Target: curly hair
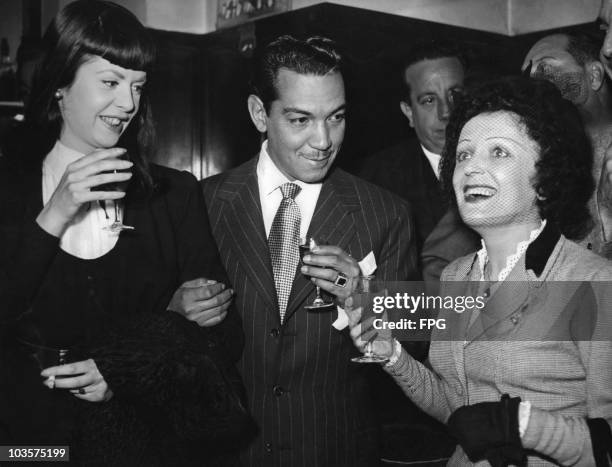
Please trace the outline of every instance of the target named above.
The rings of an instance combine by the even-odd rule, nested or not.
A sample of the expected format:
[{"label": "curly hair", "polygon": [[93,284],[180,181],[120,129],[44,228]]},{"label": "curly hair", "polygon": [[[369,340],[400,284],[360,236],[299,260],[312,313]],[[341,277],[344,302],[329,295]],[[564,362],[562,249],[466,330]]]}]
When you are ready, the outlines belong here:
[{"label": "curly hair", "polygon": [[456,150],[461,131],[466,123],[479,114],[500,111],[512,112],[518,116],[530,138],[538,144],[540,149],[540,158],[536,165],[536,173],[533,183],[538,198],[536,203],[541,217],[553,223],[566,237],[576,240],[583,238],[593,225],[587,204],[594,190],[592,149],[578,113],[573,104],[563,98],[555,86],[546,81],[521,77],[508,77],[487,82],[468,90],[458,101],[451,115],[446,131],[446,142],[441,161],[440,172],[443,189],[452,204],[457,204],[452,182],[456,161]]}]

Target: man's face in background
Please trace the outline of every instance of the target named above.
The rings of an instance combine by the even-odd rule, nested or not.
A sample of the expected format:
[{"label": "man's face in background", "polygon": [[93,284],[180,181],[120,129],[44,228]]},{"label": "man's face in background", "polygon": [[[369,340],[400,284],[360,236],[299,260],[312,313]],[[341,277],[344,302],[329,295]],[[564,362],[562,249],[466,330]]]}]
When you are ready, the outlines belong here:
[{"label": "man's face in background", "polygon": [[602,0],[602,6],[599,14],[599,18],[602,22],[602,26],[606,28],[606,35],[600,51],[600,59],[604,66],[607,74],[612,79],[612,31],[610,27],[612,23],[612,0]]},{"label": "man's face in background", "polygon": [[445,141],[445,133],[455,93],[462,91],[464,82],[464,70],[460,60],[452,56],[434,59],[427,59],[413,64],[406,68],[404,75],[405,81],[410,90],[409,102],[403,100],[400,105],[402,111],[414,129],[421,144],[430,151],[436,154],[441,154]]},{"label": "man's face in background", "polygon": [[534,44],[525,57],[522,67],[524,71],[531,65],[530,77],[547,80],[557,87],[565,99],[569,100],[579,107],[585,105],[592,91],[589,80],[589,76],[586,67],[577,62],[568,50],[569,39],[566,35],[555,34],[544,38]]}]

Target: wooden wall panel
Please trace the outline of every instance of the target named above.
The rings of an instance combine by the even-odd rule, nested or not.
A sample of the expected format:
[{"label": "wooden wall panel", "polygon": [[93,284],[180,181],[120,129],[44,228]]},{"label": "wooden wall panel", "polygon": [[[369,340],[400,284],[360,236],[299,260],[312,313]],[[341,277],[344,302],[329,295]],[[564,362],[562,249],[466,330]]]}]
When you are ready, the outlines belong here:
[{"label": "wooden wall panel", "polygon": [[[304,36],[318,34],[334,38],[343,48],[349,64],[345,78],[349,108],[345,140],[338,163],[352,171],[360,159],[400,140],[413,132],[399,109],[399,62],[405,51],[419,41],[434,38],[452,40],[463,46],[471,62],[470,77],[479,80],[485,76],[518,73],[525,53],[536,40],[551,31],[515,37],[511,37],[343,6],[325,3],[320,5],[261,19],[249,25],[221,30],[205,35],[197,35],[156,31],[156,36],[165,51],[162,57],[170,69],[162,71],[162,86],[156,88],[154,99],[160,138],[157,160],[173,167],[190,168],[199,177],[209,176],[237,165],[258,151],[260,139],[249,119],[246,104],[251,56],[240,51],[246,37],[251,35],[257,46],[262,46],[281,34]],[[600,34],[596,25],[590,25],[563,29]]]}]

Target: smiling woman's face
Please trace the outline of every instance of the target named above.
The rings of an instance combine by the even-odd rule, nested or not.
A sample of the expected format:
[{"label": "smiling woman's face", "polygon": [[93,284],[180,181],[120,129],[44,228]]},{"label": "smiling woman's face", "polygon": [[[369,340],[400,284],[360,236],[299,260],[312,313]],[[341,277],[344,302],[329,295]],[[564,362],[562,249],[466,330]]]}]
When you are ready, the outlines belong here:
[{"label": "smiling woman's face", "polygon": [[540,218],[536,202],[536,194],[533,184],[535,173],[535,164],[539,158],[540,152],[539,145],[529,137],[517,114],[507,111],[478,114],[466,123],[461,132],[456,151],[456,164],[453,176],[453,185],[460,214],[465,223],[476,230],[480,227],[488,227],[539,222]]},{"label": "smiling woman's face", "polygon": [[63,122],[60,139],[66,146],[85,154],[97,149],[113,148],[139,109],[141,92],[146,80],[146,72],[122,68],[98,56],[93,57],[80,66],[71,85],[60,90],[61,94],[59,105]]}]

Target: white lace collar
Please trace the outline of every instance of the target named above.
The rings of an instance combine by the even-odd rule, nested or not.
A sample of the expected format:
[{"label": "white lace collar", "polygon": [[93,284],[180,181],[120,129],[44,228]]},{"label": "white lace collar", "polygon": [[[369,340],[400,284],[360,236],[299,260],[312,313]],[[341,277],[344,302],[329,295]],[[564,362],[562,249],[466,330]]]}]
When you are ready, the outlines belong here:
[{"label": "white lace collar", "polygon": [[[518,243],[515,253],[507,257],[506,262],[506,266],[498,273],[497,281],[501,282],[505,280],[509,274],[516,265],[519,260],[525,253],[528,247],[540,234],[546,226],[546,219],[544,219],[539,227],[531,231],[530,234],[529,239]],[[488,254],[484,240],[481,239],[481,248],[477,253],[478,263],[480,274],[480,281],[484,281],[485,279],[484,275],[485,267],[488,261]]]}]

